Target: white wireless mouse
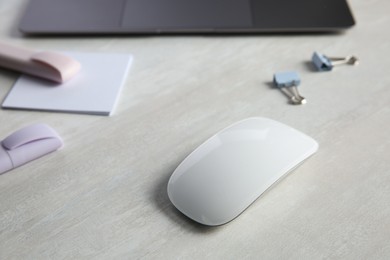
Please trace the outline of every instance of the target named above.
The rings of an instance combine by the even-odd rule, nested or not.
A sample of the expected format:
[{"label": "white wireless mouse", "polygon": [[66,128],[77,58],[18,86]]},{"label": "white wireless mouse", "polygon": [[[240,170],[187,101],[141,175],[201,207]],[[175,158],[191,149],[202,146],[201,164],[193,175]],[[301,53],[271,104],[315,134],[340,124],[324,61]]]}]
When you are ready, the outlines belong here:
[{"label": "white wireless mouse", "polygon": [[293,128],[273,120],[265,118],[250,118],[234,124],[222,130],[202,144],[185,159],[172,174],[168,183],[168,196],[176,208],[190,218],[204,225],[215,226],[225,224],[238,216],[265,191],[280,178],[317,151],[318,145],[315,140]]}]

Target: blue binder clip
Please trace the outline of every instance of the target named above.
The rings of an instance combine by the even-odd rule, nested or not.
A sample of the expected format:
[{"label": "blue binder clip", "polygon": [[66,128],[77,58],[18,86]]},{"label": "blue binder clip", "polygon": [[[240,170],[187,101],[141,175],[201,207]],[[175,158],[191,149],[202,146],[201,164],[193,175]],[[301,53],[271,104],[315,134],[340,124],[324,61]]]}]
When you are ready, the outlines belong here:
[{"label": "blue binder clip", "polygon": [[300,83],[301,82],[298,73],[294,72],[281,72],[279,73],[275,73],[274,76],[273,81],[276,86],[287,96],[289,97],[292,104],[304,104],[306,103],[306,99],[299,94],[297,87]]},{"label": "blue binder clip", "polygon": [[320,53],[316,52],[314,52],[312,56],[312,61],[315,67],[320,71],[330,71],[332,70],[334,66],[345,64],[353,65],[357,65],[359,62],[358,58],[354,56],[348,56],[344,58],[330,58]]}]

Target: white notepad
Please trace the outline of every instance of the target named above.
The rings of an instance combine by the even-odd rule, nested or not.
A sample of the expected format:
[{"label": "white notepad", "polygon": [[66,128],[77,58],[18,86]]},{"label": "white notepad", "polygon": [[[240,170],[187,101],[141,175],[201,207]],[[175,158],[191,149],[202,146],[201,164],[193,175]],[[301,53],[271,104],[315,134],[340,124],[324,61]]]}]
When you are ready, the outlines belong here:
[{"label": "white notepad", "polygon": [[36,110],[78,113],[101,115],[111,115],[116,105],[120,91],[123,85],[132,62],[132,56],[127,54],[87,53],[80,53],[66,52],[65,54],[79,61],[82,65],[82,69],[75,77],[60,85],[46,80],[26,75],[22,75],[16,82],[4,101],[2,105],[3,108]]}]

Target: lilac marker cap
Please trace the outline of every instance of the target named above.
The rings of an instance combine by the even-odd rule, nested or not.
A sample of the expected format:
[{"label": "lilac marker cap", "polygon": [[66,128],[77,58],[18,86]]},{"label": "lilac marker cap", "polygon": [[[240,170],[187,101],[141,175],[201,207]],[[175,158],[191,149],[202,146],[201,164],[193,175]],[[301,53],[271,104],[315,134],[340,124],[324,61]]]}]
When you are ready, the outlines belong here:
[{"label": "lilac marker cap", "polygon": [[50,127],[44,124],[34,124],[21,129],[13,133],[1,141],[0,150],[0,174],[24,164],[56,150],[62,147],[63,143],[58,134]]}]

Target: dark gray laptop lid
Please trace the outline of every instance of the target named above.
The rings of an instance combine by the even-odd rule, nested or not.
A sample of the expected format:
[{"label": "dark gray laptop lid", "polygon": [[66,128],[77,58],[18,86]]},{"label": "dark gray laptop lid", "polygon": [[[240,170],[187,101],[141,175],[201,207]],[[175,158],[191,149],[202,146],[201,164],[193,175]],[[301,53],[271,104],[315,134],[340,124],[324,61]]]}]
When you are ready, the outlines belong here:
[{"label": "dark gray laptop lid", "polygon": [[248,28],[253,26],[250,0],[126,0],[125,4],[123,17],[121,25],[126,28],[158,28],[162,29],[167,28],[175,29],[186,28],[189,30],[193,29],[232,28]]},{"label": "dark gray laptop lid", "polygon": [[345,29],[355,24],[346,0],[210,0],[30,0],[20,24],[20,31],[31,34],[75,34],[146,33],[195,33],[210,32],[239,33],[262,32],[274,32],[331,31]]}]

